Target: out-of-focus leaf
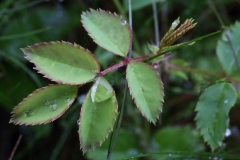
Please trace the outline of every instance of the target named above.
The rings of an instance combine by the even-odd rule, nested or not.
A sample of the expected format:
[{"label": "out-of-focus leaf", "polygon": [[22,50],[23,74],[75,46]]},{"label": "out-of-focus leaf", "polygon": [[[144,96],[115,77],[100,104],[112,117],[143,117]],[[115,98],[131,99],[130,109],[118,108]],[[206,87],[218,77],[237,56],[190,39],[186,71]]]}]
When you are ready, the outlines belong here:
[{"label": "out-of-focus leaf", "polygon": [[[150,5],[152,4],[152,0],[132,0],[131,3],[132,1],[131,7],[132,5],[132,10],[137,10]],[[128,0],[124,0],[124,7],[127,11],[129,7],[128,6]],[[155,2],[164,2],[164,0],[155,0]]]},{"label": "out-of-focus leaf", "polygon": [[164,96],[163,89],[163,85],[161,80],[154,69],[147,65],[143,63],[137,62],[132,62],[128,65],[127,70],[127,72],[126,77],[128,81],[128,84],[130,91],[131,94],[134,99],[135,103],[142,114],[143,116],[147,118],[147,120],[155,124],[158,118],[160,110],[161,112],[162,110],[163,96]]},{"label": "out-of-focus leaf", "polygon": [[100,80],[97,80],[91,89],[88,93],[85,99],[82,107],[81,110],[79,122],[79,133],[81,148],[83,152],[85,152],[90,149],[94,149],[102,144],[108,136],[111,131],[112,131],[114,124],[115,121],[117,117],[117,109],[118,107],[117,102],[114,91],[110,85],[104,78],[100,77],[99,76]]},{"label": "out-of-focus leaf", "polygon": [[223,83],[218,83],[211,86],[205,89],[201,95],[198,101],[196,108],[197,114],[195,119],[196,121],[197,127],[200,131],[200,132],[204,139],[210,146],[212,150],[214,150],[218,147],[222,147],[222,141],[223,141],[226,130],[229,124],[229,119],[228,115],[230,108],[234,105],[236,101],[237,95],[235,88],[230,84],[226,82],[221,82]]},{"label": "out-of-focus leaf", "polygon": [[199,136],[197,133],[197,131],[189,127],[166,127],[162,129],[161,129],[154,134],[153,139],[156,144],[156,151],[200,151],[204,149],[204,144],[200,143]]},{"label": "out-of-focus leaf", "polygon": [[170,70],[169,73],[170,74],[174,75],[183,79],[183,80],[187,80],[188,78],[187,74],[185,72],[177,70]]},{"label": "out-of-focus leaf", "polygon": [[[120,130],[119,133],[118,137],[117,142],[114,148],[114,152],[112,154],[111,159],[114,160],[120,159],[126,157],[126,156],[130,156],[137,155],[139,152],[138,145],[137,147],[138,142],[137,141],[137,137],[135,136],[129,132],[124,130]],[[103,143],[101,147],[98,148],[94,151],[88,151],[86,155],[87,157],[88,158],[92,160],[105,160],[107,156],[108,149],[110,141],[110,138]]]},{"label": "out-of-focus leaf", "polygon": [[53,121],[57,119],[70,107],[77,95],[77,93],[78,87],[74,86],[66,85],[60,84],[62,85],[52,85],[45,87],[39,89],[35,91],[26,98],[17,106],[13,109],[13,113],[12,117],[10,121],[11,122],[15,124],[23,124],[28,125],[45,124]]},{"label": "out-of-focus leaf", "polygon": [[50,79],[59,83],[68,84],[82,84],[92,80],[96,76],[96,72],[100,71],[100,67],[98,62],[92,54],[87,50],[76,44],[72,44],[67,42],[51,42],[47,43],[41,43],[22,49],[28,60],[36,65],[36,69],[46,77]]},{"label": "out-of-focus leaf", "polygon": [[111,52],[120,56],[126,57],[129,50],[132,38],[132,35],[130,27],[127,23],[125,19],[123,19],[119,16],[116,14],[112,14],[112,13],[101,10],[92,10],[91,8],[90,12],[83,12],[82,17],[81,15],[83,25],[93,40],[100,46]]},{"label": "out-of-focus leaf", "polygon": [[[235,60],[233,54],[235,54],[236,54],[238,61],[240,61],[240,22],[236,22],[236,23],[224,32],[223,31],[222,37],[218,42],[216,50],[217,51],[217,55],[222,66],[225,72],[230,75],[233,75],[237,73],[237,68]],[[234,51],[234,53],[233,53],[232,48]]]},{"label": "out-of-focus leaf", "polygon": [[[39,80],[41,80],[37,75],[36,73],[30,73],[30,69],[28,74],[22,70],[21,71],[22,68],[10,61],[8,62],[10,63],[2,63],[2,60],[0,63],[0,75],[1,73],[0,80],[0,105],[8,111],[11,112],[12,108],[18,104],[24,98],[30,93],[32,92],[38,87],[31,77],[28,76],[31,74],[31,76]],[[25,69],[25,66],[21,66],[24,67]],[[19,63],[21,63],[20,60]],[[8,55],[11,56],[13,55]]]},{"label": "out-of-focus leaf", "polygon": [[148,43],[147,44],[147,45],[149,49],[153,54],[157,54],[158,50],[159,52],[159,47],[156,45],[152,45]]}]

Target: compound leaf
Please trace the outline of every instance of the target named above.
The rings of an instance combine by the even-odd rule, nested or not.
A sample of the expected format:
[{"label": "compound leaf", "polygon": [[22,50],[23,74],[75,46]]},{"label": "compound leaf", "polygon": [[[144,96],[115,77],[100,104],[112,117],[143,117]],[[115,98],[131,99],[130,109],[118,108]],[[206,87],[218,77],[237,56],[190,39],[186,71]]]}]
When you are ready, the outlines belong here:
[{"label": "compound leaf", "polygon": [[240,58],[240,47],[239,43],[240,35],[240,23],[238,22],[236,22],[236,23],[223,33],[221,39],[219,39],[216,50],[217,51],[217,55],[219,59],[221,65],[226,73],[230,75],[233,75],[237,73],[237,68],[235,60],[233,54],[235,54],[239,62]]},{"label": "compound leaf", "polygon": [[98,62],[90,51],[87,50],[76,44],[72,44],[67,42],[50,42],[48,43],[41,43],[22,49],[28,60],[36,65],[36,69],[46,77],[54,81],[59,83],[75,85],[78,84],[83,84],[94,79],[96,75],[96,72],[100,71],[100,67]]},{"label": "compound leaf", "polygon": [[109,134],[113,129],[114,123],[116,119],[117,115],[117,109],[118,107],[117,102],[114,91],[110,85],[104,78],[100,77],[99,77],[91,89],[88,93],[85,99],[82,107],[81,110],[79,122],[79,134],[81,146],[82,151],[85,152],[90,149],[94,149],[102,144],[108,136]]},{"label": "compound leaf", "polygon": [[77,95],[78,87],[69,85],[59,84],[61,85],[49,85],[49,86],[38,89],[31,94],[26,98],[18,105],[13,109],[13,114],[10,120],[11,123],[23,125],[21,124],[30,125],[45,124],[53,121],[57,119],[62,115],[64,114],[66,110],[70,107]]},{"label": "compound leaf", "polygon": [[213,85],[205,89],[201,95],[198,101],[196,108],[197,114],[195,119],[196,121],[197,127],[200,131],[200,132],[204,139],[210,146],[212,150],[214,150],[218,147],[222,147],[222,142],[224,138],[226,130],[229,124],[229,119],[228,115],[230,108],[234,105],[236,101],[237,95],[236,91],[232,85],[226,82],[222,82]]},{"label": "compound leaf", "polygon": [[82,17],[81,15],[83,25],[87,31],[94,41],[95,42],[100,46],[111,52],[120,56],[126,57],[129,50],[132,38],[132,33],[130,28],[126,21],[119,16],[114,13],[115,14],[101,10],[95,10],[91,9],[90,12],[83,12]]},{"label": "compound leaf", "polygon": [[162,82],[160,78],[157,74],[155,70],[151,67],[143,63],[137,62],[131,62],[127,67],[127,73],[126,77],[128,81],[128,87],[129,85],[130,92],[135,102],[135,103],[142,114],[144,116],[151,122],[155,124],[158,118],[159,114],[159,113],[162,109],[163,97],[164,95],[163,90],[163,86]]}]

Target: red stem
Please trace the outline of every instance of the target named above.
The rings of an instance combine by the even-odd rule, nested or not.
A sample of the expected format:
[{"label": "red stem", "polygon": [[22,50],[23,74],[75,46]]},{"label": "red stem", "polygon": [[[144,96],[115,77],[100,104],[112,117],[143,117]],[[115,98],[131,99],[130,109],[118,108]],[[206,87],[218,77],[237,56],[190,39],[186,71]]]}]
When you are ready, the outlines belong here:
[{"label": "red stem", "polygon": [[132,58],[128,59],[130,58],[125,58],[125,60],[121,61],[118,63],[110,67],[105,70],[98,73],[99,76],[103,76],[109,72],[113,71],[119,68],[129,64],[131,62],[135,62],[147,59],[148,57],[149,59],[149,55],[145,56],[141,56],[134,58]]}]

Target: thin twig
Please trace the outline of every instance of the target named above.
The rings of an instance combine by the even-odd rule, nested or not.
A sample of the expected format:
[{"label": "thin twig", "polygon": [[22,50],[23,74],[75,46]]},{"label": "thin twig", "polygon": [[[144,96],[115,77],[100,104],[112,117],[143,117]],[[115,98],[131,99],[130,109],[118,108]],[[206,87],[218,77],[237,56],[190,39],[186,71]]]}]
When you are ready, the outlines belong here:
[{"label": "thin twig", "polygon": [[12,160],[13,157],[18,146],[21,140],[22,136],[23,135],[19,135],[18,139],[14,147],[8,160]]},{"label": "thin twig", "polygon": [[[126,99],[127,87],[127,83],[125,82],[124,94],[123,97],[121,109],[116,126],[115,136],[113,138],[113,142],[110,147],[110,149],[108,153],[107,160],[110,160],[114,147],[115,146],[119,131],[123,116],[125,104]],[[131,0],[128,0],[129,6],[129,23],[131,30],[132,28],[132,13]],[[130,48],[128,58],[131,58],[132,56],[132,44],[130,44]]]},{"label": "thin twig", "polygon": [[[233,58],[234,58],[238,73],[240,74],[240,69],[239,60],[238,62],[236,51],[234,49],[233,45],[229,36],[225,31],[226,38],[228,39],[228,40],[230,47],[232,51],[231,54],[232,52]],[[223,21],[215,6],[211,0],[208,0],[209,4],[217,18],[222,27],[225,26]]]},{"label": "thin twig", "polygon": [[153,13],[154,17],[154,21],[155,35],[155,45],[159,45],[160,41],[159,27],[158,20],[158,16],[156,2],[155,0],[152,0]]}]

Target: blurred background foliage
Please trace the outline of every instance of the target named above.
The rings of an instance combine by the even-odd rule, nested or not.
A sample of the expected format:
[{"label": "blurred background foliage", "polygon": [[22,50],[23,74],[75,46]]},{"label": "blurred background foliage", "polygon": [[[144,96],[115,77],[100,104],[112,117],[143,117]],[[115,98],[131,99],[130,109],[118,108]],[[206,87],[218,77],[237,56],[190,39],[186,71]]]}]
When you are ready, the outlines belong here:
[{"label": "blurred background foliage", "polygon": [[[61,118],[50,124],[38,126],[17,126],[8,123],[12,109],[29,94],[36,89],[53,83],[33,70],[34,65],[26,61],[20,49],[35,43],[53,41],[67,41],[81,45],[94,53],[101,64],[102,70],[122,60],[96,45],[87,34],[80,22],[80,14],[90,8],[108,10],[126,17],[128,12],[128,0],[33,0],[1,0],[0,5],[0,121],[1,126],[0,135],[1,139],[0,152],[0,159],[8,159],[19,135],[24,135],[13,159],[18,160],[23,159],[27,160],[40,159],[60,160],[93,159],[99,160],[105,158],[107,154],[109,139],[97,150],[88,152],[83,156],[80,150],[79,140],[77,132],[77,121],[83,99],[90,85],[86,85],[80,89],[77,101]],[[164,83],[165,93],[165,101],[163,111],[156,126],[150,124],[142,117],[128,94],[123,121],[120,132],[113,155],[113,159],[136,155],[143,153],[165,151],[167,154],[156,154],[143,159],[183,159],[200,151],[210,152],[210,148],[206,145],[196,129],[194,119],[196,102],[201,89],[208,84],[224,77],[224,73],[219,63],[216,53],[217,40],[222,36],[218,34],[198,42],[192,46],[184,47],[174,52],[165,63],[161,71],[161,76]],[[179,42],[190,40],[218,30],[221,26],[209,5],[208,1],[187,0],[183,1],[173,0],[156,0],[158,9],[160,37],[164,35],[173,21],[179,17],[182,22],[188,18],[193,18],[198,23],[196,27],[181,38]],[[154,43],[154,32],[153,13],[150,0],[132,0],[133,16],[133,29],[134,33],[133,48],[134,56],[148,54],[147,43]],[[238,103],[230,112],[230,126],[226,133],[223,148],[219,149],[215,155],[224,153],[239,154],[240,135],[239,131],[240,123]],[[240,0],[212,0],[224,22],[228,26],[240,19]],[[105,76],[115,88],[120,106],[123,96],[123,91],[125,80],[124,67]],[[239,93],[239,75],[234,75],[233,83]],[[182,70],[174,70],[166,64],[181,66]],[[177,155],[175,151],[185,151],[186,155]]]}]

